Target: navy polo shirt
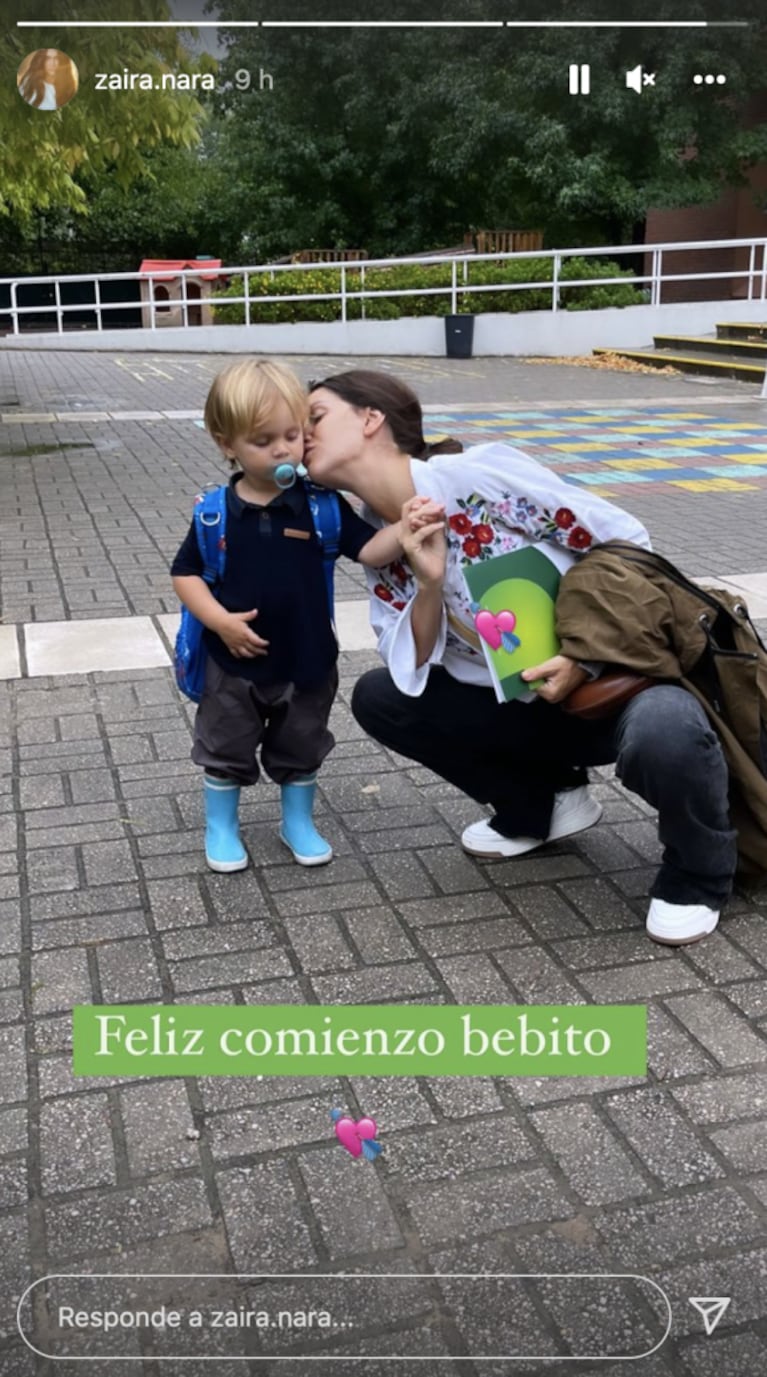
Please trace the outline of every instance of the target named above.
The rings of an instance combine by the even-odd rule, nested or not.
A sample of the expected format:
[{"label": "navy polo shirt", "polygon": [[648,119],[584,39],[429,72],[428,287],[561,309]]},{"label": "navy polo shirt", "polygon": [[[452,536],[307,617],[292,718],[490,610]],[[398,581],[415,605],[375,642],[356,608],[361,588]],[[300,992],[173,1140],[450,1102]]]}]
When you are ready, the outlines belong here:
[{"label": "navy polo shirt", "polygon": [[[266,656],[235,658],[217,635],[206,628],[204,635],[209,654],[226,673],[263,683],[293,683],[305,687],[323,680],[337,659],[338,645],[331,625],[321,547],[315,531],[303,482],[299,477],[293,486],[264,505],[241,501],[233,488],[242,475],[237,472],[230,481],[227,496],[225,576],[213,595],[230,612],[258,609],[258,616],[250,622],[251,629],[270,643]],[[376,531],[339,495],[341,518],[340,553],[353,560]],[[203,575],[203,568],[194,521],[171,566],[171,576]]]}]

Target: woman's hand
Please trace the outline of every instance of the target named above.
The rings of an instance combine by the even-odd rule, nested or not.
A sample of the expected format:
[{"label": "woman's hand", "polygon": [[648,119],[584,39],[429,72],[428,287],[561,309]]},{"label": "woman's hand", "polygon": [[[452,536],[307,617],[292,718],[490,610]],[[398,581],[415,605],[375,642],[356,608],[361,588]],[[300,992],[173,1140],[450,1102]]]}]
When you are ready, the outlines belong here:
[{"label": "woman's hand", "polygon": [[554,704],[562,701],[588,678],[586,671],[574,661],[562,655],[557,655],[537,666],[524,670],[521,675],[522,680],[532,685],[535,680],[542,680],[540,684],[534,685],[536,693],[547,702]]},{"label": "woman's hand", "polygon": [[401,541],[404,555],[407,559],[416,580],[421,588],[441,588],[445,580],[447,553],[444,507],[427,498],[416,495],[403,505],[401,517]]}]

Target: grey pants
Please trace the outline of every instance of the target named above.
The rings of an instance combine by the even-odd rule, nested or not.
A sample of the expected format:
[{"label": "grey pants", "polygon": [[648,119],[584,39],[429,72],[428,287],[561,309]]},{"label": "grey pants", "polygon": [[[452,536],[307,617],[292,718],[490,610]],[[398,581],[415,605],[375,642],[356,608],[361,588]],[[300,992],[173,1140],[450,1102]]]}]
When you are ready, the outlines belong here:
[{"label": "grey pants", "polygon": [[207,663],[205,689],[196,716],[192,760],[210,773],[233,780],[241,785],[253,785],[261,775],[256,753],[260,747],[261,768],[277,784],[289,783],[314,773],[336,743],[328,727],[328,719],[338,686],[338,674],[335,665],[324,681],[305,689],[292,684],[261,684],[225,673],[210,656]]},{"label": "grey pants", "polygon": [[729,776],[721,745],[703,710],[693,695],[678,686],[660,685],[633,698],[618,718],[615,731],[616,773],[626,787],[636,793],[658,811],[658,835],[664,849],[661,867],[650,894],[676,904],[702,903],[718,910],[730,894],[737,860],[736,835],[730,824],[728,798]]}]

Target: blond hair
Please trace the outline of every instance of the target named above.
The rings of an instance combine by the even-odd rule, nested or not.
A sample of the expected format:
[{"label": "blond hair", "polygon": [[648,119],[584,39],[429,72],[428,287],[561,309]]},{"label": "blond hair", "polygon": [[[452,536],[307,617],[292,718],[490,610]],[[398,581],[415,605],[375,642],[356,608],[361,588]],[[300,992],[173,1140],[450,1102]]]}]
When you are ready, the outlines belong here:
[{"label": "blond hair", "polygon": [[295,373],[290,368],[270,360],[256,360],[248,359],[229,366],[216,376],[207,397],[204,414],[206,428],[216,441],[231,442],[262,427],[280,401],[285,402],[298,424],[303,426],[308,412],[308,400],[306,390]]}]

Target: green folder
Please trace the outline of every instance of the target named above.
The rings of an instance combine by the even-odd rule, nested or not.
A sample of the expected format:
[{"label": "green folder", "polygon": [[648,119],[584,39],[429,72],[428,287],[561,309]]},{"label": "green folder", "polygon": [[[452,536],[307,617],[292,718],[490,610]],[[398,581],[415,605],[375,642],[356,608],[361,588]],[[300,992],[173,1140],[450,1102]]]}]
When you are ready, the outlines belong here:
[{"label": "green folder", "polygon": [[521,671],[546,661],[559,652],[560,647],[555,628],[555,604],[561,576],[553,562],[537,548],[527,547],[464,566],[463,573],[471,598],[473,622],[500,702],[511,701],[531,691],[536,685],[522,681]]}]

